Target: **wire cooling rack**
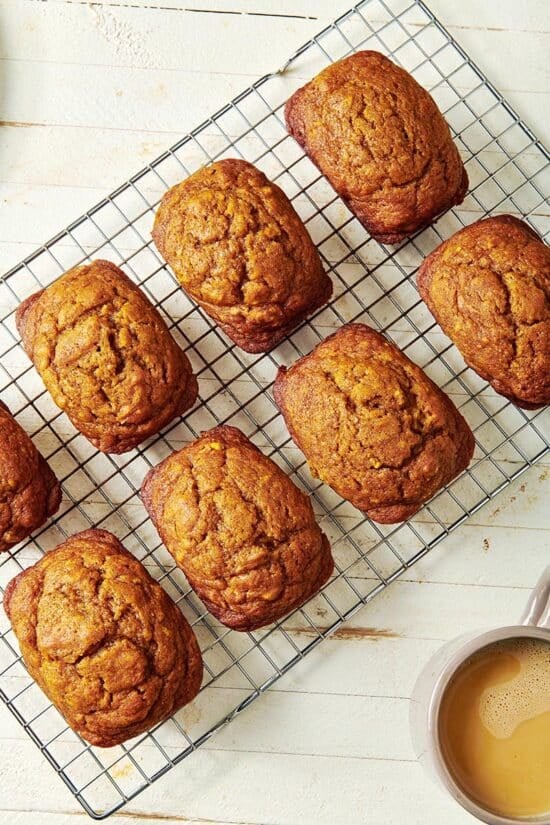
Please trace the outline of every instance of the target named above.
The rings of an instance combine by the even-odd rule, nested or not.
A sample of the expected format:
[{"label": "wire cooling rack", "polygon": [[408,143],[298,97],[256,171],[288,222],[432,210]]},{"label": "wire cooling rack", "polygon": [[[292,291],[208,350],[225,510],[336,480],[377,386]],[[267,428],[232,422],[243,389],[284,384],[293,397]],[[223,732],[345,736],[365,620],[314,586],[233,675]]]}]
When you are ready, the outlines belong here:
[{"label": "wire cooling rack", "polygon": [[[56,519],[0,562],[0,587],[73,532],[96,525],[113,531],[180,605],[199,637],[205,664],[205,682],[196,702],[201,713],[180,712],[163,724],[123,746],[104,750],[89,746],[73,733],[27,674],[5,615],[0,620],[0,692],[4,701],[87,812],[96,819],[108,816],[204,743],[356,611],[549,450],[541,412],[525,413],[499,397],[465,365],[418,298],[413,275],[425,255],[459,228],[488,213],[509,212],[523,215],[541,235],[548,236],[550,219],[545,205],[550,183],[549,154],[422,2],[364,0],[299,49],[280,72],[262,78],[7,274],[0,283],[1,305],[11,308],[0,324],[0,393],[63,481],[64,501]],[[453,398],[475,432],[477,446],[472,466],[404,525],[377,526],[311,476],[300,452],[293,446],[271,397],[271,385],[279,364],[290,364],[335,328],[354,319],[383,330]],[[149,468],[207,428],[221,422],[237,425],[289,473],[297,484],[311,493],[318,518],[333,544],[337,572],[321,593],[281,623],[252,633],[230,632],[208,615],[161,544],[139,500],[139,486]],[[269,355],[249,356],[231,344],[184,295],[150,243],[153,212],[165,190],[206,162],[227,156],[242,157],[256,164],[288,193],[315,241],[335,287],[333,300]],[[14,326],[14,310],[21,300],[79,262],[100,255],[122,265],[161,311],[177,340],[187,352],[199,377],[200,404],[140,448],[119,457],[98,453],[55,406],[23,352]],[[430,90],[448,120],[469,172],[470,190],[463,204],[409,241],[390,248],[373,241],[286,132],[281,107],[293,91],[329,63],[359,48],[372,48],[388,54]]]}]

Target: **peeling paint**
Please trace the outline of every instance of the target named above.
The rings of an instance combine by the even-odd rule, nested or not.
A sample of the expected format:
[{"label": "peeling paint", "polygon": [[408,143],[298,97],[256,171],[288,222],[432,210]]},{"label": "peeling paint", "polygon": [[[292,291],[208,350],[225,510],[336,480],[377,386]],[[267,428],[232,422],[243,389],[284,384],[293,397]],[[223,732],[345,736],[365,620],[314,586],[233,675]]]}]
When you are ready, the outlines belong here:
[{"label": "peeling paint", "polygon": [[99,33],[114,49],[117,56],[122,60],[141,66],[154,68],[157,64],[155,58],[147,48],[141,35],[127,22],[122,20],[105,7],[97,5],[90,5],[90,9],[93,15],[95,26]]}]

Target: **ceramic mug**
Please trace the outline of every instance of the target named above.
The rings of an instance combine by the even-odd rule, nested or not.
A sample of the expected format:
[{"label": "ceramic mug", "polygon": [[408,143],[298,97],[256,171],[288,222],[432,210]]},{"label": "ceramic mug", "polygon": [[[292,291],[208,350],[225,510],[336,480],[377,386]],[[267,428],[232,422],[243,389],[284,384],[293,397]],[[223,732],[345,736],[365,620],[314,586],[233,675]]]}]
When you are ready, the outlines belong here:
[{"label": "ceramic mug", "polygon": [[410,722],[412,742],[417,758],[432,776],[437,781],[471,814],[489,825],[517,825],[521,823],[530,823],[538,825],[550,825],[550,812],[534,817],[512,818],[497,814],[482,807],[467,795],[454,779],[448,768],[442,753],[439,737],[439,711],[442,698],[449,682],[460,666],[473,654],[485,647],[499,641],[520,638],[542,639],[550,643],[550,566],[545,570],[531,594],[519,624],[495,629],[482,633],[468,634],[451,641],[436,652],[419,675],[412,694],[410,709]]}]

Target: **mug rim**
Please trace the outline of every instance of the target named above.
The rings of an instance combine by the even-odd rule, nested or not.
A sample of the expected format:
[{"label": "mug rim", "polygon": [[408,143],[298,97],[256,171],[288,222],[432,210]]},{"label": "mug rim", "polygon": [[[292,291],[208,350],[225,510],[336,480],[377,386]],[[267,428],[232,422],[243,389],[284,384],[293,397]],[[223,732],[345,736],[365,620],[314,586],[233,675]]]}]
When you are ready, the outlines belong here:
[{"label": "mug rim", "polygon": [[434,765],[440,779],[456,801],[467,811],[489,825],[549,825],[549,812],[534,816],[517,818],[512,818],[495,812],[479,804],[464,791],[453,776],[444,757],[440,743],[439,730],[439,716],[442,698],[453,676],[469,657],[486,647],[499,641],[517,638],[536,638],[550,643],[550,630],[534,625],[512,625],[492,629],[466,639],[442,669],[436,681],[429,702],[427,719],[429,734],[433,744]]}]

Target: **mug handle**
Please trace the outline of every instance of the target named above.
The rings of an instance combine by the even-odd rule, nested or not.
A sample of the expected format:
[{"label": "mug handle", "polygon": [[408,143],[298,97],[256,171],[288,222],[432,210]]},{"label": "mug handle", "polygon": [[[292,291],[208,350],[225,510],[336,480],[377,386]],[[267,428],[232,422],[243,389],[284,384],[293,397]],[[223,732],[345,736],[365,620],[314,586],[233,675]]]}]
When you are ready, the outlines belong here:
[{"label": "mug handle", "polygon": [[530,595],[520,621],[521,625],[532,625],[544,628],[550,629],[550,565],[542,572],[542,574]]}]

